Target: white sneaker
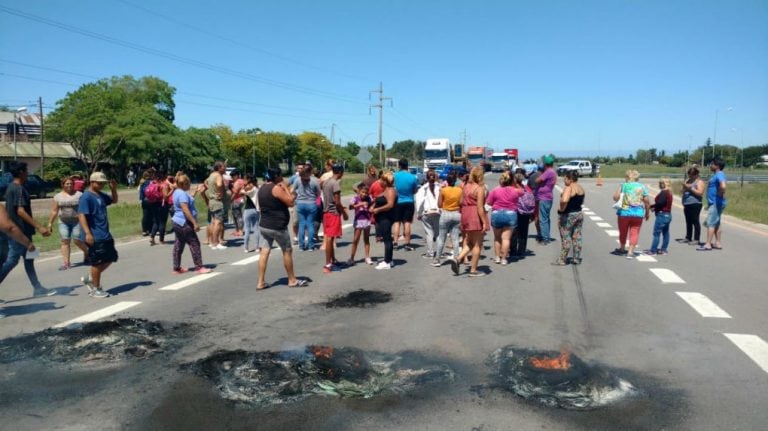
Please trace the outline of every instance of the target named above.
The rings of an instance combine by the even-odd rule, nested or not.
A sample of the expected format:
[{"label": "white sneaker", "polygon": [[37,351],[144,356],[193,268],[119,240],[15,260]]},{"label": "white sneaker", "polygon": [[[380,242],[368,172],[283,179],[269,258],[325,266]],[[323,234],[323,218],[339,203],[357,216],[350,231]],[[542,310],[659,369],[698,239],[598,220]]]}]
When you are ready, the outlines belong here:
[{"label": "white sneaker", "polygon": [[376,266],[375,269],[379,270],[390,269],[391,269],[392,265],[384,261],[380,261]]},{"label": "white sneaker", "polygon": [[220,243],[215,246],[216,251],[217,250],[226,250],[228,247]]},{"label": "white sneaker", "polygon": [[371,265],[375,264],[374,263],[374,261],[369,257],[367,258],[365,258],[365,260],[366,264]]}]

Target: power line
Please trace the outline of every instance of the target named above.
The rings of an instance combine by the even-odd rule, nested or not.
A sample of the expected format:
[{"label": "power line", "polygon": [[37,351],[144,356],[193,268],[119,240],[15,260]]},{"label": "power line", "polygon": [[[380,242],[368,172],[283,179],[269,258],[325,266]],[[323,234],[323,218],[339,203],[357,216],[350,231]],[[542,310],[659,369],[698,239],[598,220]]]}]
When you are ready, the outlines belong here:
[{"label": "power line", "polygon": [[155,56],[219,73],[295,92],[352,103],[359,103],[361,102],[350,97],[270,79],[247,73],[207,63],[178,55],[98,33],[45,18],[2,5],[0,5],[0,11],[22,18],[40,23],[74,33]]},{"label": "power line", "polygon": [[[212,96],[197,93],[181,91],[177,91],[177,94],[203,98],[208,99],[249,105],[254,106],[261,106],[270,108],[299,111],[322,114],[333,115],[365,116],[365,113],[354,113],[327,111],[321,111],[302,108],[297,108],[284,106],[265,104],[235,99]],[[83,77],[98,80],[103,79],[95,76],[55,68],[29,64],[0,58],[0,62],[8,63],[36,69]],[[65,84],[67,85],[76,86],[76,84]],[[23,77],[26,79],[33,79],[35,78]],[[65,83],[58,82],[64,85]],[[19,74],[17,77],[21,77]]]},{"label": "power line", "polygon": [[362,80],[367,79],[347,74],[337,71],[328,69],[301,61],[241,42],[235,39],[220,35],[205,29],[182,21],[160,13],[126,0],[115,0],[117,1],[167,21],[209,36],[255,52],[261,53],[286,62],[302,66],[311,69],[331,73],[348,78]]},{"label": "power line", "polygon": [[11,74],[3,72],[0,72],[0,75],[4,76],[13,77],[21,79],[31,80],[34,81],[52,83],[67,86],[75,87],[79,86],[76,84],[63,82],[59,81],[42,79],[37,78],[33,78],[21,75]]}]

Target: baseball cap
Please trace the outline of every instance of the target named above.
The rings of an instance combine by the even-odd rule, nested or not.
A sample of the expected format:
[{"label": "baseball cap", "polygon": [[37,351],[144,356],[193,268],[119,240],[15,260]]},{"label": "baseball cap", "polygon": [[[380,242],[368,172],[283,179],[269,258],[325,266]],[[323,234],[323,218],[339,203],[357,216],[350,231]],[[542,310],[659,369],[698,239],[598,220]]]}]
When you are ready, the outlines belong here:
[{"label": "baseball cap", "polygon": [[106,176],[103,172],[93,172],[90,176],[90,182],[100,183],[104,183],[108,182],[108,180]]},{"label": "baseball cap", "polygon": [[344,166],[341,164],[334,164],[332,167],[332,172],[335,173],[340,173],[344,172]]},{"label": "baseball cap", "polygon": [[543,158],[543,163],[546,165],[552,165],[554,162],[554,158],[550,155],[548,155]]}]

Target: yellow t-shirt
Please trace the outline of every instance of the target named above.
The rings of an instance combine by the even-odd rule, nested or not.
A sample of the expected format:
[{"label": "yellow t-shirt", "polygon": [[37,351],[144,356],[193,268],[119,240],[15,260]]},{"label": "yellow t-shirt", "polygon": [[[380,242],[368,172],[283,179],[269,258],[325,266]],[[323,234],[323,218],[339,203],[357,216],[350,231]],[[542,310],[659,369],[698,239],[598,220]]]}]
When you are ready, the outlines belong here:
[{"label": "yellow t-shirt", "polygon": [[442,209],[449,211],[458,211],[460,208],[460,202],[462,191],[461,187],[452,186],[454,187],[447,186],[440,188],[440,192],[442,199]]}]

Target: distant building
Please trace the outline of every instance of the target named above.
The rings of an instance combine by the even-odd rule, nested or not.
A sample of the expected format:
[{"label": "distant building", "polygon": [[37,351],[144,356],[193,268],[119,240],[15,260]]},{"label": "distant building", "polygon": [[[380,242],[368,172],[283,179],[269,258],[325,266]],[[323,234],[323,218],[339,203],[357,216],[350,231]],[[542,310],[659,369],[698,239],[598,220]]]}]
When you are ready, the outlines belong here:
[{"label": "distant building", "polygon": [[761,157],[760,155],[761,161],[756,164],[759,166],[768,166],[768,155],[762,155]]},{"label": "distant building", "polygon": [[[16,159],[27,163],[30,172],[38,172],[41,164],[41,144],[40,140],[41,130],[40,114],[24,112],[15,114],[16,121],[14,126],[14,112],[0,111],[0,163],[4,172],[6,163],[13,160],[15,155]],[[76,159],[76,154],[70,143],[56,142],[44,142],[42,150],[45,159]],[[14,151],[14,130],[16,145]]]}]

